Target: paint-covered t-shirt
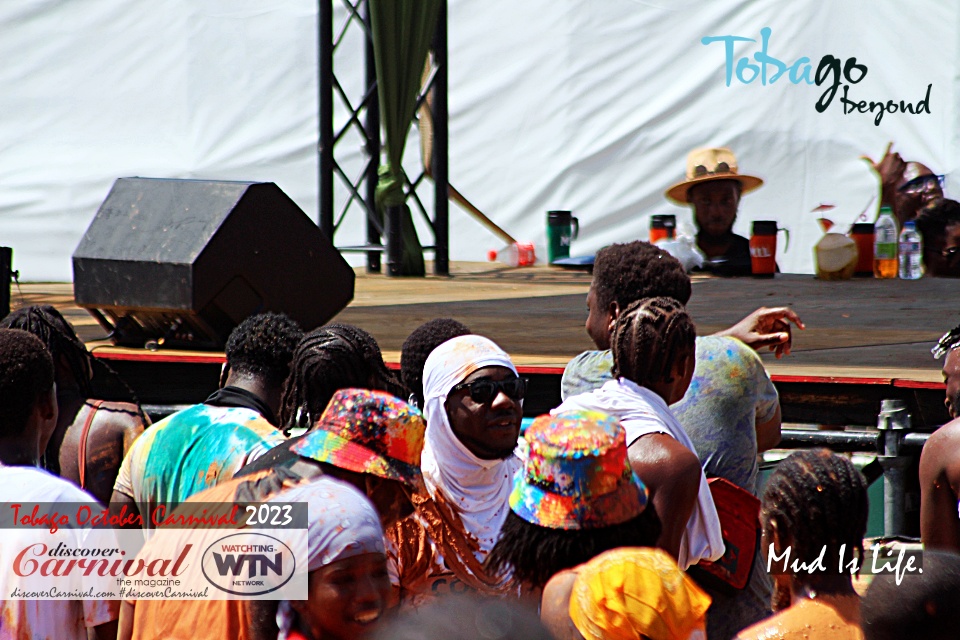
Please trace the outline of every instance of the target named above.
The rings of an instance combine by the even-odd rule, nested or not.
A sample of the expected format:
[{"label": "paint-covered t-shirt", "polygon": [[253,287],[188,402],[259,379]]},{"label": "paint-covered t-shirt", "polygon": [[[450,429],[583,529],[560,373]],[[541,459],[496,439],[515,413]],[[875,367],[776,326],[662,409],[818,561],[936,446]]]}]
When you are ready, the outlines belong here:
[{"label": "paint-covered t-shirt", "polygon": [[[778,394],[759,357],[753,350],[735,338],[714,336],[696,338],[696,361],[694,375],[687,391],[681,400],[670,408],[692,441],[707,475],[724,478],[757,495],[757,458],[756,426],[773,418],[779,405]],[[612,353],[607,350],[584,352],[567,364],[561,383],[561,393],[563,398],[595,390],[612,378]]]},{"label": "paint-covered t-shirt", "polygon": [[275,446],[285,441],[284,435],[253,409],[238,407],[219,407],[200,404],[171,415],[149,428],[137,439],[124,459],[114,489],[132,498],[140,507],[146,529],[150,527],[151,515],[158,505],[176,505],[197,493],[232,478],[241,467],[255,460]]}]

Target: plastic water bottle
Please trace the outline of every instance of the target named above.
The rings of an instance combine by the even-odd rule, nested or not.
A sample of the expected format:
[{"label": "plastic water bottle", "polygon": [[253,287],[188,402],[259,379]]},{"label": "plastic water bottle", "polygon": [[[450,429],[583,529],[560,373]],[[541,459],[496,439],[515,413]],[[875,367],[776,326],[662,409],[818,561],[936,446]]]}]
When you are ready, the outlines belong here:
[{"label": "plastic water bottle", "polygon": [[516,267],[533,266],[536,260],[534,247],[532,243],[522,242],[516,242],[506,246],[501,251],[491,250],[488,253],[488,260],[492,262],[499,262],[511,267]]},{"label": "plastic water bottle", "polygon": [[880,214],[874,226],[874,277],[879,278],[896,278],[898,266],[897,224],[890,207],[885,206],[880,209]]},{"label": "plastic water bottle", "polygon": [[919,279],[923,275],[922,256],[922,239],[920,233],[916,230],[915,222],[911,220],[904,223],[899,239],[899,278],[912,280]]}]

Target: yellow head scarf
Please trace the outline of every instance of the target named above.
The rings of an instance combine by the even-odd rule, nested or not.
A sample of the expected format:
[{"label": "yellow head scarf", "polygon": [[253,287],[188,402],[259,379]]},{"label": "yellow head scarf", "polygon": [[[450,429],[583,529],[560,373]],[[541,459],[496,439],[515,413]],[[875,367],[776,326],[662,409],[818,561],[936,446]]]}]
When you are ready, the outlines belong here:
[{"label": "yellow head scarf", "polygon": [[619,548],[600,555],[579,567],[571,596],[569,612],[574,624],[587,640],[635,640],[642,636],[655,640],[692,640],[705,637],[706,612],[712,600],[678,566],[666,552],[653,548]]}]

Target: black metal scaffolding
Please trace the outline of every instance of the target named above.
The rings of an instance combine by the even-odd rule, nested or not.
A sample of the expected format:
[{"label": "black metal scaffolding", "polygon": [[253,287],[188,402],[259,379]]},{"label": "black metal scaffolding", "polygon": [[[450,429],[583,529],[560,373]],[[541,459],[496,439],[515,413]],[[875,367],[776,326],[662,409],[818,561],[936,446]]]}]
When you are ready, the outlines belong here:
[{"label": "black metal scaffolding", "polygon": [[[399,257],[402,247],[384,246],[384,239],[392,246],[402,241],[397,233],[387,237],[384,221],[376,206],[375,195],[381,151],[381,129],[368,0],[341,0],[348,13],[343,25],[334,25],[333,0],[320,0],[318,8],[319,36],[319,223],[322,231],[336,245],[336,233],[350,211],[362,209],[366,231],[366,244],[358,246],[338,246],[339,251],[366,252],[368,272],[381,271],[381,253]],[[431,68],[418,100],[418,112],[429,92],[432,121],[432,143],[431,166],[406,179],[405,188],[408,204],[415,217],[418,210],[433,233],[433,244],[422,248],[434,252],[434,273],[441,276],[449,274],[447,68],[446,5],[444,1],[432,45]],[[363,35],[364,82],[361,96],[349,96],[336,75],[334,61],[348,33],[359,28]],[[365,160],[362,171],[355,177],[348,176],[338,159],[337,146],[351,128],[362,137]],[[434,182],[433,213],[428,212],[417,192],[428,175]],[[334,105],[335,95],[348,110],[348,119],[341,129],[334,131]],[[335,185],[338,180],[349,192],[344,202],[336,202]]]}]

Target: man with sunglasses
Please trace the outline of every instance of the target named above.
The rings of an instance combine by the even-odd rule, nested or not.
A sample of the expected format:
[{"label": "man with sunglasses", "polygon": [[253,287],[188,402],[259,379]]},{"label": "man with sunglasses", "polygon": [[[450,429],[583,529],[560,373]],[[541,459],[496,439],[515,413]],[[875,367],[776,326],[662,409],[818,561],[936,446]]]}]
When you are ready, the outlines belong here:
[{"label": "man with sunglasses", "polygon": [[904,222],[915,219],[920,211],[943,199],[943,182],[944,176],[935,174],[930,168],[921,163],[913,161],[908,162],[903,160],[899,153],[892,151],[893,142],[889,142],[883,157],[878,163],[865,156],[861,157],[870,164],[880,177],[881,183],[881,205],[891,206],[898,221],[898,227],[902,227]]},{"label": "man with sunglasses", "polygon": [[419,606],[435,596],[473,592],[498,595],[507,588],[499,578],[487,575],[482,565],[493,546],[509,510],[508,502],[513,476],[522,463],[514,453],[518,442],[526,383],[518,374],[508,355],[493,342],[481,336],[465,335],[446,341],[430,353],[423,370],[424,410],[427,426],[421,466],[425,488],[411,497],[416,512],[386,532],[392,548],[388,549],[402,606]]}]

